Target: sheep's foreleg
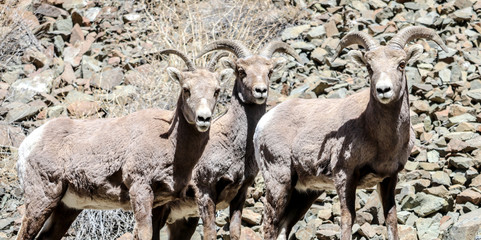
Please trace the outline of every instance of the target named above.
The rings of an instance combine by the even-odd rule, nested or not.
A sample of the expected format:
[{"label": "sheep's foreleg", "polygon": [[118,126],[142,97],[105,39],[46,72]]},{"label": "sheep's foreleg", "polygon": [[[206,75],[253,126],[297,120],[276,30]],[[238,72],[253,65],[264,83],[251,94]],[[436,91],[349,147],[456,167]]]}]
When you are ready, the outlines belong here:
[{"label": "sheep's foreleg", "polygon": [[200,214],[203,222],[204,228],[204,240],[214,240],[216,239],[215,216],[216,207],[214,202],[210,194],[204,193],[203,195],[202,193],[198,199],[197,198]]},{"label": "sheep's foreleg", "polygon": [[397,181],[397,173],[396,175],[385,179],[378,185],[378,189],[382,203],[385,220],[388,232],[388,240],[398,240],[399,238],[398,234],[397,221],[397,214],[395,200],[395,189]]},{"label": "sheep's foreleg", "polygon": [[246,187],[241,188],[238,192],[234,199],[231,201],[229,209],[230,209],[230,223],[229,227],[230,235],[231,240],[239,240],[241,235],[241,229],[242,213],[244,205],[246,198],[246,194],[248,186],[244,186]]},{"label": "sheep's foreleg", "polygon": [[48,239],[51,240],[60,240],[65,234],[68,230],[71,225],[82,211],[81,209],[76,209],[67,207],[64,203],[59,203],[50,216],[41,231],[37,239],[38,240]]},{"label": "sheep's foreleg", "polygon": [[130,189],[129,194],[131,199],[131,203],[134,215],[136,222],[134,229],[134,239],[139,240],[151,240],[153,235],[152,216],[153,198],[154,200],[153,192],[150,186],[146,184],[133,184]]},{"label": "sheep's foreleg", "polygon": [[352,174],[347,174],[344,172],[340,172],[336,178],[336,188],[339,198],[340,202],[341,216],[341,240],[350,240],[352,237],[352,226],[354,222],[356,215],[355,209],[356,187],[356,183],[354,182]]}]

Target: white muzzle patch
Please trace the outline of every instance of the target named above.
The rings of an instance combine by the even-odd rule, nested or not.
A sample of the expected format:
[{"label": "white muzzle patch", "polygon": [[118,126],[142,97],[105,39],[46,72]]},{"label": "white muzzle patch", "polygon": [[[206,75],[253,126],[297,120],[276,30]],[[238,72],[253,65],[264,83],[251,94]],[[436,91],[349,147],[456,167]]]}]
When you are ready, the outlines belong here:
[{"label": "white muzzle patch", "polygon": [[376,89],[376,93],[378,98],[381,103],[389,103],[391,100],[394,94],[393,90],[393,86],[392,82],[390,78],[387,74],[383,73],[381,73],[378,81],[375,87]]},{"label": "white muzzle patch", "polygon": [[205,98],[202,98],[198,109],[196,112],[196,118],[195,123],[198,130],[198,131],[203,132],[207,131],[209,129],[211,121],[212,113]]}]

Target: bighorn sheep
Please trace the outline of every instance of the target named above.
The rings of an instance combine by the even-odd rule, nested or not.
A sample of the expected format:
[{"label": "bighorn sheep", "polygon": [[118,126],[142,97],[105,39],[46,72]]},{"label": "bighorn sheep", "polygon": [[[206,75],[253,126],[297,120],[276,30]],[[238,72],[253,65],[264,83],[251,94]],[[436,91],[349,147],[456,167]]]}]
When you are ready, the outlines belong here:
[{"label": "bighorn sheep", "polygon": [[254,137],[255,155],[265,180],[266,198],[264,213],[264,239],[287,239],[293,226],[302,217],[324,189],[335,188],[339,196],[341,211],[341,239],[351,239],[351,226],[355,219],[355,188],[365,188],[378,184],[388,231],[389,239],[398,239],[395,197],[395,188],[398,172],[403,169],[412,148],[415,137],[410,123],[409,104],[409,94],[405,72],[406,62],[413,63],[422,52],[422,46],[416,45],[403,49],[406,44],[415,38],[425,38],[434,40],[446,52],[446,47],[439,36],[433,30],[422,27],[409,27],[402,30],[389,41],[386,46],[381,46],[369,35],[363,32],[353,32],[346,35],[341,41],[337,49],[338,54],[344,47],[357,43],[366,49],[364,53],[357,51],[349,52],[355,62],[366,64],[371,82],[370,88],[343,99],[291,99],[277,106],[264,115],[257,126]]},{"label": "bighorn sheep", "polygon": [[34,239],[41,229],[38,239],[59,239],[63,236],[82,209],[113,209],[120,208],[133,211],[136,222],[134,233],[136,239],[146,240],[152,238],[152,208],[164,204],[173,199],[194,194],[194,189],[189,184],[193,167],[197,162],[209,138],[210,121],[220,87],[220,81],[225,79],[233,72],[230,68],[220,74],[211,72],[207,69],[195,69],[194,64],[183,54],[175,50],[164,50],[160,54],[175,54],[181,57],[186,63],[188,70],[183,72],[171,67],[166,69],[170,78],[178,81],[182,87],[175,111],[155,109],[144,110],[119,118],[87,120],[74,120],[66,118],[53,119],[32,132],[23,142],[19,148],[19,159],[17,165],[18,174],[25,192],[25,213],[17,239],[22,240]]},{"label": "bighorn sheep", "polygon": [[167,219],[170,236],[170,239],[190,239],[195,230],[199,217],[199,209],[204,225],[204,239],[216,239],[215,218],[216,207],[222,209],[230,206],[230,239],[239,239],[241,228],[241,215],[248,187],[252,185],[258,172],[258,167],[254,158],[254,152],[252,140],[255,127],[258,121],[266,111],[266,101],[268,94],[269,79],[272,72],[283,62],[281,58],[272,58],[272,54],[276,52],[284,52],[301,61],[295,50],[286,43],[275,41],[268,43],[257,55],[253,55],[243,44],[237,41],[220,40],[209,44],[199,56],[214,50],[226,50],[234,53],[238,58],[235,62],[227,61],[228,65],[236,70],[236,79],[232,93],[231,104],[227,113],[213,122],[211,133],[211,138],[199,162],[194,169],[193,180],[198,189],[197,205],[195,198],[189,198],[167,204],[168,209],[159,210],[159,215],[163,215],[163,220],[159,219],[159,229]]}]

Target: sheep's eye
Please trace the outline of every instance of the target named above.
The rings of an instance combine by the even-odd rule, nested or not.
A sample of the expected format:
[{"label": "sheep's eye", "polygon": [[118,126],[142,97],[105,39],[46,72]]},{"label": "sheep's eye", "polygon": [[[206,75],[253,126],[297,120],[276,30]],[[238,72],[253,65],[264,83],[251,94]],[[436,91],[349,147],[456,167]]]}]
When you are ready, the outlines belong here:
[{"label": "sheep's eye", "polygon": [[272,76],[273,70],[271,70],[273,69],[269,70],[268,77],[270,78]]},{"label": "sheep's eye", "polygon": [[238,68],[238,72],[241,77],[245,77],[246,75],[245,70],[242,68]]},{"label": "sheep's eye", "polygon": [[217,98],[220,92],[220,89],[216,89],[214,93],[214,97]]},{"label": "sheep's eye", "polygon": [[188,96],[190,96],[190,92],[189,88],[185,87],[183,89],[183,93]]},{"label": "sheep's eye", "polygon": [[399,63],[399,70],[404,70],[405,68],[406,63],[403,61]]}]

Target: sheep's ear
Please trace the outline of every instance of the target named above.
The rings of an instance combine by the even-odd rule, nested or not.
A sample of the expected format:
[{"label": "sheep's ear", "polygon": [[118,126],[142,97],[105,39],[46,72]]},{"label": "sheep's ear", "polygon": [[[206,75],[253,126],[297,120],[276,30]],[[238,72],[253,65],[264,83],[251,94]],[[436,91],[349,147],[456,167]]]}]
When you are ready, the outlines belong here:
[{"label": "sheep's ear", "polygon": [[232,59],[230,58],[222,58],[221,61],[222,65],[228,68],[235,69],[236,69],[236,65]]},{"label": "sheep's ear", "polygon": [[233,77],[234,70],[230,68],[229,68],[222,70],[220,73],[220,80],[221,84],[223,84],[228,81],[231,77],[232,75]]},{"label": "sheep's ear", "polygon": [[358,50],[350,50],[348,54],[349,57],[355,64],[360,65],[366,65],[366,63],[364,59],[364,56],[362,52]]},{"label": "sheep's ear", "polygon": [[283,66],[284,66],[287,61],[284,57],[274,57],[276,58],[271,58],[271,59],[273,66],[273,71],[275,71],[282,67]]},{"label": "sheep's ear", "polygon": [[166,69],[168,74],[171,79],[180,82],[178,83],[182,82],[183,78],[183,76],[181,72],[177,69],[173,67],[169,67]]},{"label": "sheep's ear", "polygon": [[423,46],[419,44],[415,44],[406,49],[406,55],[407,53],[406,60],[408,64],[410,64],[414,63],[421,55],[423,52]]}]

